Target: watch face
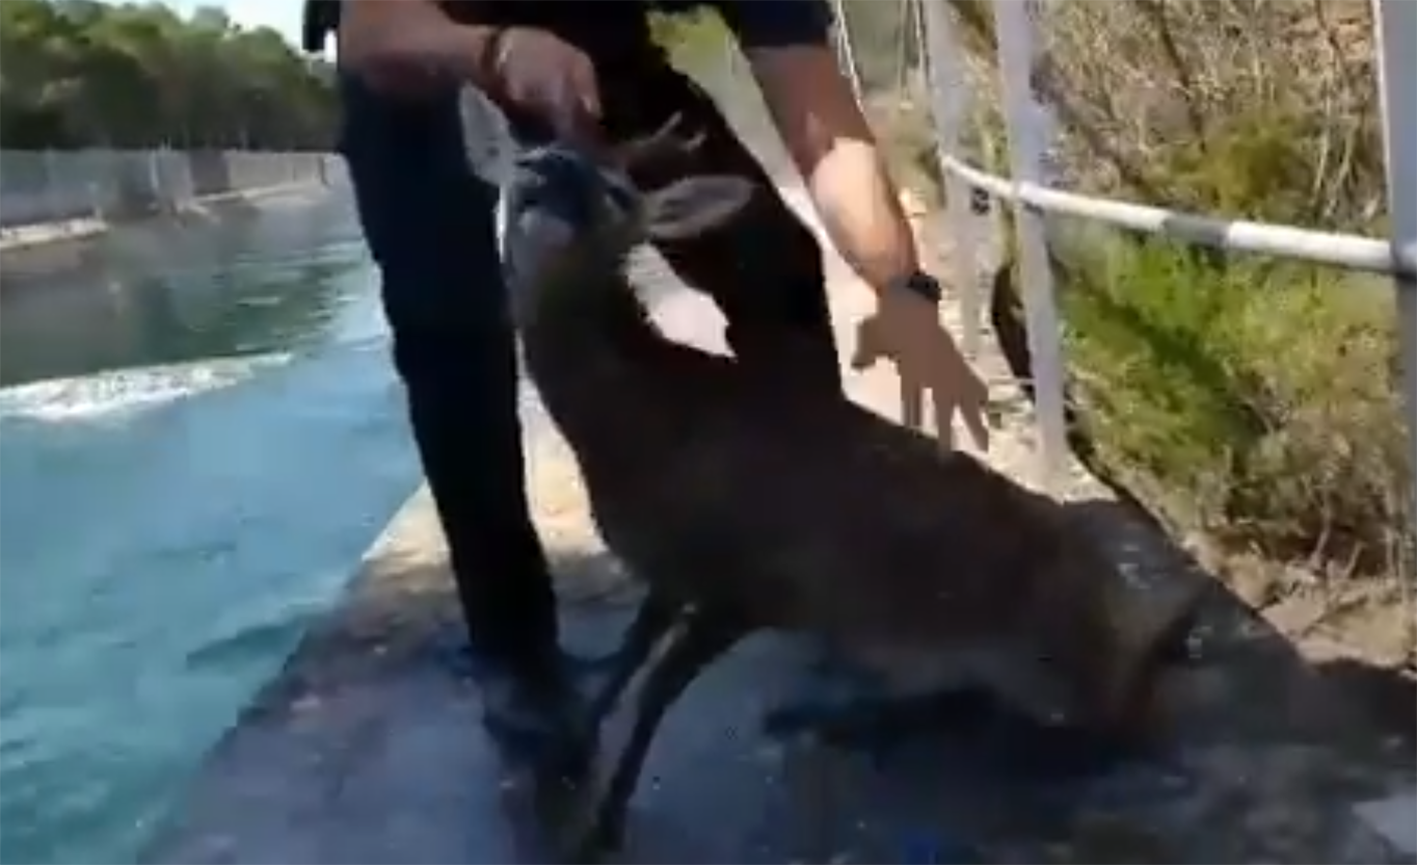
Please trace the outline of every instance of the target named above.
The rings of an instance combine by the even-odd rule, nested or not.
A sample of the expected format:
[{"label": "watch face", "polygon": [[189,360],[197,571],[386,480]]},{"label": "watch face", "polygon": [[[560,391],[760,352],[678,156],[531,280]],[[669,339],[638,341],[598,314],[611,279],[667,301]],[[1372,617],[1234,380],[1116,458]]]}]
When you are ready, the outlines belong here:
[{"label": "watch face", "polygon": [[976,187],[971,189],[970,200],[970,210],[975,215],[988,215],[991,210],[991,197],[987,190]]},{"label": "watch face", "polygon": [[901,285],[905,289],[932,302],[939,302],[942,298],[942,289],[937,280],[925,273],[916,273]]}]

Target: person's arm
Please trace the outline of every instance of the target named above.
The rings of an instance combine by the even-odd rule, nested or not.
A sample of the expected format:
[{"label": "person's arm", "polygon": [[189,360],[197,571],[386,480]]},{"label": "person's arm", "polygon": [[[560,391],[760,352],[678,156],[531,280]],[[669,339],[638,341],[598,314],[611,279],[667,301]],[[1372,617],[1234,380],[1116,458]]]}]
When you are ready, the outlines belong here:
[{"label": "person's arm", "polygon": [[338,57],[340,66],[375,79],[387,78],[398,80],[423,76],[458,80],[481,86],[488,84],[497,41],[497,28],[454,23],[434,0],[343,0],[338,33]]},{"label": "person's arm", "polygon": [[510,115],[515,113],[545,125],[557,138],[594,147],[599,143],[600,104],[594,66],[584,52],[548,31],[533,27],[486,26],[455,22],[432,0],[344,0],[339,36],[340,65],[391,91],[417,94],[453,84],[471,84]]},{"label": "person's arm", "polygon": [[833,243],[856,272],[878,292],[913,276],[919,268],[913,235],[872,134],[849,83],[840,70],[829,41],[831,14],[823,0],[726,0],[719,7],[743,48],[779,133],[806,182],[817,211]]}]

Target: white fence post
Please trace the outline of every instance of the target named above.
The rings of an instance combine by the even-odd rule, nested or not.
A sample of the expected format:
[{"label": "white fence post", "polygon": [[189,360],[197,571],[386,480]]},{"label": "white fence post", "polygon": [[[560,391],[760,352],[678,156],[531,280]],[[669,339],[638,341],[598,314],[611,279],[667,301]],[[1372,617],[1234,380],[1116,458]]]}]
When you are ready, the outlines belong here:
[{"label": "white fence post", "polygon": [[[1394,254],[1399,249],[1417,247],[1417,3],[1412,0],[1372,0],[1376,34],[1376,46],[1389,204]],[[1402,369],[1399,385],[1405,402],[1409,441],[1410,472],[1417,472],[1417,279],[1410,274],[1403,275],[1399,269],[1395,278],[1396,302],[1401,344]]]},{"label": "white fence post", "polygon": [[[1037,481],[1050,492],[1056,485],[1066,448],[1060,327],[1056,304],[1043,215],[1037,209],[1014,202],[1019,243],[1019,263],[1024,299],[1040,440]],[[1034,33],[1035,1],[996,0],[991,4],[995,15],[1004,104],[1010,146],[1012,182],[1044,184],[1043,160],[1046,151],[1043,114],[1032,95],[1031,75],[1035,60]]]},{"label": "white fence post", "polygon": [[843,0],[833,0],[833,6],[836,28],[838,62],[848,76],[858,102],[862,102],[864,98],[863,87],[851,37],[847,15]]},{"label": "white fence post", "polygon": [[169,203],[165,194],[163,186],[161,167],[161,152],[159,148],[146,152],[146,159],[149,181],[153,198],[153,206],[157,213],[165,213],[170,212]]},{"label": "white fence post", "polygon": [[959,155],[961,148],[961,132],[969,115],[970,95],[967,84],[967,64],[962,62],[951,12],[941,0],[922,0],[925,44],[921,46],[931,90],[930,102],[937,144],[936,153],[944,183],[952,241],[951,255],[955,272],[955,285],[959,295],[962,324],[962,349],[971,358],[978,354],[981,310],[975,219],[971,213],[969,185],[945,167],[943,156]]}]

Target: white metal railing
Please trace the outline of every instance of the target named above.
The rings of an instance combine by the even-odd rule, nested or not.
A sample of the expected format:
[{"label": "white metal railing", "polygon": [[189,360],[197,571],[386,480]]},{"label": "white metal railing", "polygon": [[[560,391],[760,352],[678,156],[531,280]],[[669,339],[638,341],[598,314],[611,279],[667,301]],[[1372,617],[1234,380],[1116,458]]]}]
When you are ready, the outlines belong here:
[{"label": "white metal railing", "polygon": [[[1372,0],[1392,233],[1387,240],[1245,221],[1227,220],[1051,189],[1045,181],[1044,158],[1048,135],[1046,113],[1035,102],[1030,84],[1037,57],[1038,0],[992,0],[1005,121],[1009,132],[1011,177],[995,176],[959,158],[960,132],[972,109],[953,14],[944,0],[924,0],[923,30],[940,166],[947,185],[948,217],[959,248],[974,251],[976,224],[968,212],[971,186],[1012,203],[1016,218],[1020,267],[1040,437],[1039,481],[1047,487],[1056,484],[1066,449],[1060,324],[1043,223],[1044,213],[1062,214],[1170,237],[1199,245],[1321,263],[1393,275],[1402,346],[1402,394],[1406,404],[1411,464],[1417,469],[1417,3],[1412,0]],[[963,254],[956,260],[967,353],[978,348],[981,301],[974,260]],[[839,52],[844,63],[855,64],[849,46]],[[839,22],[846,22],[841,0],[834,0]]]}]

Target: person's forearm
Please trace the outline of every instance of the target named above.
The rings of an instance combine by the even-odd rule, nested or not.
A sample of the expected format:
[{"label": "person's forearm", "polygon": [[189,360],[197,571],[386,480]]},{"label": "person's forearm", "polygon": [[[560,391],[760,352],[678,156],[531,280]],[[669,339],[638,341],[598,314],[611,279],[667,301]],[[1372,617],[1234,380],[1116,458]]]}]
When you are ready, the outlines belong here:
[{"label": "person's forearm", "polygon": [[840,139],[809,168],[808,187],[816,209],[831,240],[845,260],[868,285],[879,291],[918,271],[919,264],[912,230],[903,212],[895,189],[873,144],[859,139]]},{"label": "person's forearm", "polygon": [[350,69],[377,73],[388,70],[397,71],[413,67],[487,88],[498,28],[453,23],[436,3],[424,0],[345,0],[342,10],[339,37],[340,64]]},{"label": "person's forearm", "polygon": [[885,168],[868,125],[830,50],[817,45],[753,53],[750,58],[777,128],[808,185],[815,207],[831,239],[848,264],[875,290],[881,291],[919,269],[912,231],[902,211],[895,187]]}]

